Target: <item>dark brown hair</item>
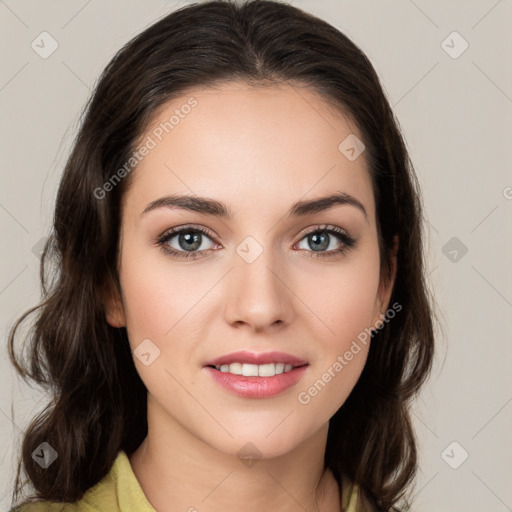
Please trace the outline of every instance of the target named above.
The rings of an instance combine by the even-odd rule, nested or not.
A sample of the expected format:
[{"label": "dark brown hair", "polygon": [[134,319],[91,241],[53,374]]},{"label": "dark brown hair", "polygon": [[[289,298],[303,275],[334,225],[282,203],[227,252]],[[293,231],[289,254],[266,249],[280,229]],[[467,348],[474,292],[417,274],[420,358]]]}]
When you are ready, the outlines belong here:
[{"label": "dark brown hair", "polygon": [[[162,18],[127,43],[106,66],[84,110],[82,122],[61,179],[56,202],[53,227],[41,258],[42,302],[19,318],[9,334],[9,355],[19,374],[45,388],[51,397],[47,407],[34,418],[24,434],[13,499],[19,498],[22,466],[37,492],[23,503],[39,499],[73,503],[108,473],[120,449],[131,455],[147,435],[147,391],[136,370],[125,328],[114,329],[106,322],[103,304],[105,290],[120,290],[117,266],[121,198],[131,182],[132,172],[100,200],[95,193],[128,161],[159,106],[191,89],[231,81],[244,82],[255,86],[287,83],[312,87],[335,109],[349,116],[362,134],[367,164],[374,190],[382,276],[389,280],[394,236],[398,236],[397,271],[390,303],[400,303],[402,310],[373,335],[366,365],[350,396],[330,420],[325,460],[341,486],[342,473],[360,485],[368,501],[380,510],[388,511],[402,499],[409,508],[406,491],[417,471],[417,446],[408,408],[430,372],[434,350],[433,299],[427,288],[422,237],[423,223],[420,189],[398,125],[375,71],[365,54],[334,26],[286,3],[257,0],[244,2],[212,1],[189,5]],[[34,311],[38,315],[30,329],[26,367],[18,362],[13,343],[19,325]],[[59,453],[57,461],[44,470],[32,460],[32,452],[44,441]]]}]

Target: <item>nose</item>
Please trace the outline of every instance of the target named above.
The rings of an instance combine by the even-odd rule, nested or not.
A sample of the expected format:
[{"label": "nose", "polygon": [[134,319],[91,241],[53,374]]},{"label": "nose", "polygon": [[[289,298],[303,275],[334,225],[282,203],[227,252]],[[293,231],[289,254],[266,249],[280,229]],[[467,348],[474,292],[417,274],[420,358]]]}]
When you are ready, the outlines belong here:
[{"label": "nose", "polygon": [[293,317],[292,291],[287,285],[286,273],[283,269],[283,265],[278,265],[270,249],[265,249],[252,262],[250,258],[244,258],[243,252],[234,256],[234,267],[229,274],[229,280],[227,284],[228,296],[225,313],[227,321],[234,326],[245,326],[256,333],[268,330],[274,331],[290,323]]}]

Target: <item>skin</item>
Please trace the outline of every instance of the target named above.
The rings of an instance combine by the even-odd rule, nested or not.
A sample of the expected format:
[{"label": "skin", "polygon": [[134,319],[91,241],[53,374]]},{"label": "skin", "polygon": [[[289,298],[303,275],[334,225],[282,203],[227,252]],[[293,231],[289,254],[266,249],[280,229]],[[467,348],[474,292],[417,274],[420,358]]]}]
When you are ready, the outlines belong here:
[{"label": "skin", "polygon": [[[196,89],[167,103],[157,113],[142,140],[193,96],[199,103],[139,164],[123,200],[119,264],[121,295],[106,298],[106,320],[115,327],[126,326],[132,350],[148,338],[161,352],[148,367],[134,356],[136,368],[148,390],[148,436],[129,460],[145,495],[156,510],[247,511],[339,510],[338,486],[331,472],[322,470],[329,420],[349,396],[365,365],[369,346],[360,344],[361,350],[306,406],[298,401],[298,393],[307,390],[350,346],[359,333],[376,325],[388,306],[395,274],[388,284],[380,280],[374,196],[364,154],[350,162],[337,147],[351,133],[363,139],[357,128],[310,88],[288,85],[255,87],[233,82],[212,88]],[[202,367],[206,361],[242,349],[255,352],[284,351],[309,361],[309,367],[301,382],[277,396],[264,399],[241,398],[221,388]],[[180,260],[167,254],[153,241],[168,229],[189,224],[209,229],[215,236],[201,238],[202,258]],[[206,196],[226,203],[235,215],[231,220],[165,207],[140,215],[151,201],[175,193]],[[357,240],[355,246],[324,260],[318,257],[304,230],[326,224],[344,229]],[[336,205],[329,210],[299,218],[284,217],[293,202],[327,196],[338,191],[348,192],[364,204],[368,217],[352,205]],[[236,248],[248,235],[256,239],[264,251],[250,264],[236,253]],[[248,441],[257,448],[262,457],[250,468],[236,454]],[[343,246],[334,235],[327,235],[330,241],[325,253]],[[185,253],[186,248],[176,235],[168,244]]]}]

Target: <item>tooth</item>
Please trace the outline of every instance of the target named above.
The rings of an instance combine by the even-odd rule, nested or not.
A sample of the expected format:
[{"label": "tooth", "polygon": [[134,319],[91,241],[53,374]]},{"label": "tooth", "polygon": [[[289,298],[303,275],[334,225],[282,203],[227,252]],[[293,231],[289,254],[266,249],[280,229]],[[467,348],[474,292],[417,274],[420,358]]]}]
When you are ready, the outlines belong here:
[{"label": "tooth", "polygon": [[270,377],[275,375],[275,365],[274,363],[271,363],[267,364],[259,365],[258,374],[262,377]]},{"label": "tooth", "polygon": [[284,372],[284,363],[279,363],[275,364],[275,374],[280,374]]},{"label": "tooth", "polygon": [[233,363],[229,365],[229,372],[233,374],[240,375],[242,375],[242,364],[240,363]]},{"label": "tooth", "polygon": [[243,364],[242,367],[242,375],[247,376],[258,376],[258,365],[252,364]]},{"label": "tooth", "polygon": [[225,364],[214,367],[218,370],[224,373],[230,373],[236,375],[252,376],[269,377],[291,371],[294,365],[282,363],[271,363],[259,365],[235,362],[237,363]]}]

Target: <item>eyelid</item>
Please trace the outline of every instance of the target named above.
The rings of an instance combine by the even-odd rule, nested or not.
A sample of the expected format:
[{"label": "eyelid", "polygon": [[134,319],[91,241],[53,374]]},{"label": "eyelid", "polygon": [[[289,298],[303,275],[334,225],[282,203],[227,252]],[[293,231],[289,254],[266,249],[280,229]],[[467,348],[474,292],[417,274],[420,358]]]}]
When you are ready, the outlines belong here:
[{"label": "eyelid", "polygon": [[316,224],[309,227],[304,230],[301,234],[300,239],[312,233],[320,231],[330,231],[330,230],[345,234],[345,235],[350,236],[348,232],[343,228],[330,224]]},{"label": "eyelid", "polygon": [[196,230],[206,235],[213,240],[216,238],[215,234],[209,229],[203,226],[194,224],[183,224],[185,225],[180,225],[166,230],[161,234],[156,237],[152,242],[157,243],[167,238],[171,235],[175,235],[179,233],[188,229],[192,230]]}]

